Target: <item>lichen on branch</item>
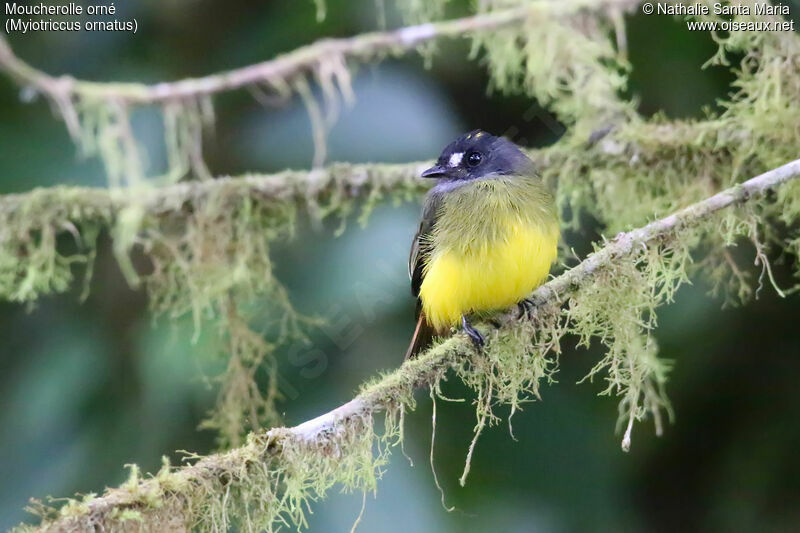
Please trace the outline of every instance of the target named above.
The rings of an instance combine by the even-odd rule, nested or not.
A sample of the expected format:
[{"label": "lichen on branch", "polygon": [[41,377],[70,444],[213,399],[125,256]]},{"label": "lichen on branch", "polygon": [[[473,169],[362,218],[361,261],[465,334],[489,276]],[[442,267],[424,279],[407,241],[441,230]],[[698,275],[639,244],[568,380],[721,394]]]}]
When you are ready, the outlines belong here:
[{"label": "lichen on branch", "polygon": [[[459,19],[426,23],[390,31],[369,33],[349,38],[323,40],[267,61],[203,77],[155,84],[83,81],[67,76],[55,77],[36,69],[15,56],[5,37],[0,36],[0,68],[18,83],[46,97],[64,121],[70,135],[84,153],[101,157],[111,186],[136,185],[152,181],[158,184],[173,183],[188,175],[199,178],[211,177],[202,157],[204,131],[213,127],[214,113],[212,97],[221,92],[248,88],[259,102],[275,101],[284,102],[295,93],[302,98],[311,118],[316,148],[315,167],[324,159],[325,134],[338,114],[341,103],[352,103],[351,71],[355,63],[373,61],[419,49],[423,45],[438,39],[476,35],[476,43],[487,50],[486,59],[492,72],[501,73],[519,59],[503,30],[515,27],[525,28],[512,34],[520,38],[528,31],[546,32],[553,47],[573,40],[566,21],[587,12],[600,14],[630,9],[637,4],[637,0],[565,0],[561,2],[515,2],[507,6]],[[603,90],[589,92],[600,96],[585,101],[597,103],[608,95],[606,70],[596,61],[607,47],[600,43],[602,27],[591,32],[594,45],[603,49],[585,59],[593,67],[577,77],[569,75],[572,57],[548,58],[533,43],[525,52],[529,73],[527,79],[540,81],[548,78],[547,69],[557,65],[555,84],[574,79],[572,86]],[[168,165],[150,181],[144,149],[131,128],[131,111],[141,105],[159,106],[163,120],[163,139]],[[429,9],[437,3],[413,2],[408,5],[409,20],[426,20],[440,9]],[[309,88],[312,80],[318,84],[322,93],[322,106]],[[563,91],[548,95],[547,103],[557,104]],[[500,86],[510,83],[507,73],[496,77]],[[562,33],[551,36],[549,18]],[[585,46],[580,51],[593,51],[592,46]]]},{"label": "lichen on branch", "polygon": [[[786,201],[783,193],[768,194],[774,189],[800,182],[800,160],[795,160],[637,229],[621,234],[574,267],[537,289],[532,296],[534,307],[528,317],[520,317],[516,307],[497,317],[500,327],[489,336],[486,352],[478,355],[464,334],[458,334],[433,346],[426,353],[364,387],[357,397],[336,409],[293,428],[280,428],[252,433],[244,446],[198,459],[194,464],[174,469],[167,464],[151,478],[142,479],[134,468],[130,482],[97,496],[67,502],[60,510],[36,506],[44,520],[39,528],[24,526],[23,531],[82,531],[100,526],[108,532],[133,527],[156,529],[193,527],[201,531],[223,532],[234,526],[246,531],[274,531],[283,526],[304,528],[310,504],[336,485],[347,491],[374,491],[389,452],[401,434],[401,413],[414,407],[413,390],[422,387],[436,390],[451,370],[478,391],[476,435],[496,418],[492,409],[498,404],[511,405],[512,411],[539,394],[539,380],[551,377],[559,350],[559,340],[565,333],[575,333],[585,340],[597,336],[607,349],[607,355],[591,372],[606,374],[610,393],[621,397],[621,417],[626,427],[622,447],[630,446],[629,422],[667,407],[662,392],[664,367],[655,362],[646,337],[657,306],[670,300],[677,286],[684,282],[689,248],[700,242],[685,236],[719,223],[719,217],[750,216],[752,206]],[[597,301],[604,291],[633,293],[612,297],[638,304],[620,318],[619,306]],[[385,431],[374,430],[375,416],[383,411]],[[795,211],[789,222],[797,229],[800,213]]]},{"label": "lichen on branch", "polygon": [[[365,216],[375,203],[389,197],[404,201],[417,196],[423,188],[422,180],[415,179],[419,165],[364,166],[340,164],[313,173],[289,172],[263,177],[220,178],[212,181],[181,184],[159,189],[126,190],[59,187],[0,197],[0,298],[33,304],[39,297],[71,289],[75,275],[90,278],[99,235],[103,230],[111,234],[115,257],[132,287],[145,289],[152,313],[172,319],[189,314],[194,320],[196,332],[208,327],[216,334],[218,349],[226,358],[226,371],[219,378],[219,401],[203,426],[219,431],[221,445],[240,444],[245,433],[278,421],[275,400],[278,396],[273,352],[277,346],[297,339],[313,323],[295,312],[284,289],[273,273],[270,250],[273,242],[292,238],[299,207],[316,220],[326,217],[346,218],[360,206]],[[281,321],[269,342],[262,334],[266,325],[254,326],[251,315],[254,305],[271,306]],[[266,371],[267,387],[260,391],[254,375]],[[231,305],[241,308],[231,314]]]},{"label": "lichen on branch", "polygon": [[[220,385],[219,404],[205,424],[220,431],[222,446],[235,448],[177,469],[166,466],[153,478],[143,480],[135,469],[125,486],[45,512],[44,528],[72,530],[100,525],[105,529],[191,527],[219,532],[233,526],[246,530],[304,527],[310,503],[338,483],[348,490],[374,491],[389,449],[402,436],[402,414],[414,406],[412,390],[425,386],[436,396],[441,381],[454,374],[475,391],[475,430],[461,482],[465,482],[480,433],[540,397],[542,384],[555,379],[562,337],[573,334],[583,344],[598,343],[606,353],[586,375],[603,383],[602,392],[619,400],[623,449],[630,446],[634,421],[652,417],[659,432],[670,410],[664,387],[669,366],[659,358],[653,334],[657,310],[694,273],[708,276],[728,301],[745,300],[773,281],[768,259],[771,246],[794,255],[800,252],[798,162],[778,167],[795,157],[800,140],[800,45],[795,34],[736,32],[717,38],[719,49],[708,66],[733,66],[736,77],[730,96],[702,120],[675,121],[659,115],[645,120],[623,96],[627,74],[622,13],[638,2],[623,0],[561,2],[486,0],[475,16],[318,43],[261,64],[203,78],[155,85],[91,83],[42,74],[19,60],[0,37],[0,69],[50,98],[83,148],[102,154],[112,183],[127,183],[129,189],[54,188],[0,198],[0,298],[33,303],[39,296],[68,290],[77,274],[90,275],[99,232],[110,231],[117,260],[131,285],[147,289],[153,310],[172,318],[190,313],[198,328],[213,320],[229,365]],[[139,147],[130,130],[129,110],[140,105],[161,105],[170,164],[165,182],[170,184],[188,172],[208,178],[202,158],[203,129],[213,124],[213,93],[247,87],[256,95],[303,96],[313,123],[320,164],[327,131],[349,94],[353,64],[415,49],[439,37],[471,37],[475,54],[487,64],[494,90],[524,92],[554,112],[569,130],[555,146],[529,151],[574,229],[582,214],[592,215],[605,235],[622,234],[535,292],[536,309],[527,321],[505,313],[498,330],[487,326],[488,348],[477,354],[459,334],[437,345],[425,356],[365,386],[355,400],[319,418],[290,429],[259,430],[276,417],[273,348],[286,335],[301,334],[300,322],[273,271],[269,249],[276,240],[290,239],[301,210],[316,220],[338,216],[343,222],[361,206],[361,221],[382,199],[415,200],[426,186],[417,177],[422,165],[335,165],[303,172],[197,181],[152,188],[145,182]],[[287,327],[268,342],[251,322],[248,307],[259,298],[277,305]],[[758,267],[755,274],[735,262],[727,247],[743,241],[752,241]],[[410,1],[411,17],[439,18],[443,2],[426,5],[429,13],[413,12],[422,3]],[[260,367],[273,369],[267,391],[253,387]],[[386,417],[385,433],[373,429],[377,412]],[[721,190],[767,170],[775,169],[716,195]],[[313,83],[323,89],[320,102],[313,92]],[[765,200],[762,193],[783,184]]]}]

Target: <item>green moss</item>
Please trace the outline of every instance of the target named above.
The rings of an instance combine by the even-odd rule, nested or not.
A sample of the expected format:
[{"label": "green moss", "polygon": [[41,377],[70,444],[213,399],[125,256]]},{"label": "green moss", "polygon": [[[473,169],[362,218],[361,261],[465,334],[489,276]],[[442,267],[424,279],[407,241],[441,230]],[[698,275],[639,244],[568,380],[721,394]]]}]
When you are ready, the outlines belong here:
[{"label": "green moss", "polygon": [[0,298],[21,302],[32,302],[41,296],[67,291],[75,275],[75,265],[91,263],[94,256],[98,227],[111,219],[110,205],[81,206],[81,191],[60,187],[51,189],[38,189],[27,194],[7,197],[0,204]]},{"label": "green moss", "polygon": [[[145,153],[131,126],[131,107],[122,100],[103,96],[96,92],[97,84],[90,82],[79,82],[79,89],[69,98],[58,99],[57,106],[70,134],[84,156],[98,156],[104,165],[109,185],[113,187],[142,185],[148,182],[162,184],[174,183],[191,172],[195,177],[204,178],[211,177],[202,159],[202,133],[213,125],[213,106],[209,97],[190,99],[172,100],[164,104],[161,110],[163,118],[163,140],[167,155],[167,167],[161,172],[147,168]],[[145,86],[133,86],[135,91]]]},{"label": "green moss", "polygon": [[[347,491],[374,492],[391,446],[402,442],[402,413],[414,407],[413,389],[426,386],[435,397],[450,370],[475,391],[475,437],[467,452],[463,483],[480,432],[501,421],[497,407],[508,407],[509,418],[527,403],[541,398],[541,384],[555,380],[562,337],[572,335],[583,345],[599,344],[605,353],[586,377],[603,382],[601,394],[617,398],[624,449],[630,446],[633,421],[653,417],[657,430],[671,411],[664,391],[670,364],[659,357],[653,334],[658,310],[694,272],[708,276],[726,303],[746,300],[771,281],[769,250],[800,253],[800,183],[780,188],[773,201],[731,210],[620,257],[574,291],[565,307],[540,307],[531,321],[517,321],[497,332],[487,325],[489,345],[477,354],[461,335],[437,343],[427,354],[362,387],[360,401],[386,411],[384,433],[376,434],[373,411],[346,419],[318,441],[303,441],[284,428],[265,433],[255,430],[277,417],[273,351],[276,344],[302,334],[304,319],[293,312],[287,295],[273,274],[269,248],[276,240],[291,239],[301,206],[316,220],[337,216],[343,223],[359,210],[357,198],[366,198],[359,219],[363,224],[377,202],[417,198],[423,186],[410,178],[417,166],[337,165],[311,172],[311,180],[287,171],[268,184],[249,177],[196,184],[159,199],[153,189],[142,189],[142,201],[122,202],[98,192],[88,202],[84,191],[54,189],[0,201],[0,297],[22,302],[69,288],[76,263],[91,264],[98,229],[111,227],[117,257],[129,281],[147,289],[154,312],[172,318],[191,313],[198,328],[216,323],[229,368],[220,380],[219,403],[205,424],[220,431],[223,446],[240,446],[178,470],[166,464],[154,477],[142,478],[134,467],[129,482],[107,494],[120,504],[101,513],[107,531],[174,525],[216,532],[235,528],[246,531],[305,528],[312,503],[337,486]],[[795,158],[800,139],[800,42],[795,34],[737,33],[718,38],[720,49],[711,62],[722,65],[740,54],[732,96],[703,121],[671,121],[661,115],[645,121],[634,114],[632,103],[620,99],[628,66],[608,36],[621,28],[611,12],[591,17],[583,13],[546,19],[534,15],[520,28],[481,33],[474,38],[474,52],[483,56],[495,90],[524,92],[552,110],[570,131],[556,146],[533,153],[568,217],[564,226],[577,228],[581,214],[590,214],[608,235],[637,226]],[[138,176],[135,142],[126,136],[127,110],[96,102],[75,102],[85,146],[102,154],[113,180]],[[202,175],[199,138],[208,116],[209,102],[181,102],[165,107],[165,128],[173,179],[191,169]],[[314,101],[307,81],[276,80],[276,88],[305,92],[318,143],[349,93],[349,72],[339,57],[320,66],[323,102]],[[46,526],[59,517],[70,531],[88,527],[95,518],[90,496],[55,509],[38,506]],[[283,321],[277,337],[268,340],[252,328],[251,305],[256,298],[272,301]],[[760,271],[738,265],[727,247],[751,241]],[[417,21],[437,17],[444,3],[403,3]],[[265,391],[255,386],[254,375],[266,367],[273,380]],[[135,269],[131,254],[143,254],[150,266]],[[70,249],[59,246],[59,234],[74,240]],[[513,2],[485,2],[485,9],[517,4]],[[610,129],[605,137],[591,134]]]},{"label": "green moss", "polygon": [[671,411],[664,392],[668,365],[657,357],[657,346],[650,333],[656,327],[656,308],[670,301],[678,287],[686,281],[690,244],[685,236],[680,235],[658,245],[634,251],[630,257],[621,260],[596,275],[592,282],[581,288],[569,301],[567,312],[569,317],[569,331],[578,337],[579,345],[588,346],[594,339],[604,347],[605,354],[584,379],[592,380],[597,376],[602,376],[606,383],[601,395],[620,397],[618,428],[625,427],[622,446],[626,451],[630,446],[632,422],[653,415],[658,434],[661,432],[661,410]]},{"label": "green moss", "polygon": [[[336,425],[306,439],[304,433],[283,429],[251,434],[244,445],[225,453],[197,459],[193,465],[175,470],[166,462],[157,475],[145,479],[132,467],[129,481],[105,495],[116,504],[99,513],[90,507],[91,498],[67,502],[60,510],[38,509],[44,517],[44,530],[56,520],[63,531],[78,531],[99,518],[108,531],[125,531],[132,523],[151,528],[186,527],[215,533],[232,529],[247,531],[275,531],[283,527],[305,529],[311,505],[336,486],[345,491],[375,492],[392,447],[402,443],[402,413],[414,407],[413,390],[424,385],[437,395],[441,384],[451,370],[477,392],[475,438],[469,448],[462,482],[466,479],[473,449],[482,430],[500,421],[494,408],[506,404],[512,416],[524,403],[541,397],[540,383],[554,381],[561,338],[574,334],[583,345],[599,341],[606,353],[586,378],[600,377],[606,382],[602,394],[619,398],[621,430],[624,426],[623,449],[629,448],[633,421],[652,416],[660,432],[663,414],[672,415],[664,390],[669,364],[658,357],[651,333],[655,326],[657,307],[671,301],[693,263],[690,251],[703,241],[703,233],[717,229],[724,238],[735,239],[737,233],[749,231],[761,209],[743,208],[712,217],[704,226],[686,228],[618,257],[573,291],[566,306],[539,305],[530,320],[507,319],[505,328],[488,331],[488,345],[483,353],[476,353],[464,335],[439,341],[426,353],[393,372],[365,385],[355,402],[371,408],[343,417]],[[376,433],[374,417],[379,410],[385,411],[383,433]]]},{"label": "green moss", "polygon": [[[546,155],[555,164],[543,165],[543,174],[557,191],[559,205],[570,213],[567,225],[577,228],[580,212],[586,212],[602,223],[610,234],[634,227],[706,197],[743,179],[776,167],[795,158],[800,135],[796,125],[800,119],[800,111],[794,103],[800,96],[800,39],[792,33],[736,32],[718,40],[721,51],[711,63],[720,63],[732,54],[745,54],[734,70],[737,76],[730,99],[721,103],[723,111],[702,121],[670,121],[659,115],[646,122],[631,119],[594,122],[593,128],[612,127],[611,135],[587,145],[588,134],[573,127],[559,147]],[[562,98],[560,118],[568,123],[572,116],[592,117],[591,110],[569,102],[574,98],[568,93]],[[614,107],[611,89],[601,92],[605,101],[596,101],[577,93],[597,108]],[[523,79],[527,71],[511,62],[512,77],[505,74],[494,77]],[[609,53],[607,48],[603,54],[584,53],[603,66],[602,58]],[[608,73],[605,85],[618,89],[622,86]],[[575,57],[571,64],[584,63],[585,59]],[[552,109],[560,109],[553,101]],[[533,95],[541,99],[548,95]]]},{"label": "green moss", "polygon": [[585,141],[593,129],[634,119],[633,104],[619,98],[627,83],[625,74],[628,67],[623,55],[616,50],[609,36],[614,30],[614,18],[600,10],[589,19],[579,12],[563,15],[554,13],[553,9],[533,10],[523,24],[498,31],[479,32],[473,39],[473,56],[481,53],[490,75],[490,88],[504,92],[521,92],[537,100],[539,104],[553,111],[559,120],[569,127],[574,135]]},{"label": "green moss", "polygon": [[[376,166],[364,171],[362,184],[354,185],[351,165],[339,165],[320,172],[315,187],[308,187],[308,181],[294,183],[290,173],[285,175],[285,193],[277,197],[261,195],[246,180],[223,180],[194,197],[190,205],[184,205],[183,200],[149,211],[135,204],[121,211],[114,230],[116,255],[132,282],[141,284],[146,288],[152,310],[171,319],[188,314],[194,316],[197,334],[206,322],[219,324],[221,350],[228,361],[226,371],[216,379],[220,388],[217,405],[201,427],[219,430],[222,447],[239,445],[246,432],[280,421],[275,403],[279,398],[273,353],[276,345],[304,337],[304,327],[316,322],[295,313],[283,287],[273,274],[269,248],[274,241],[293,238],[299,205],[308,206],[314,219],[338,217],[344,222],[357,208],[356,197],[365,193],[358,188],[368,189],[360,219],[365,220],[374,205],[387,196],[402,200],[419,193],[419,185],[404,179],[403,186],[396,186],[403,174],[397,168]],[[255,301],[269,302],[276,311],[279,323],[275,338],[268,341],[250,326],[253,305]],[[150,263],[146,272],[134,272],[130,262],[130,252],[145,254]],[[265,369],[269,379],[265,390],[259,389],[254,376]]]},{"label": "green moss", "polygon": [[448,0],[398,0],[394,3],[402,15],[403,21],[407,24],[420,24],[438,20],[443,17]]},{"label": "green moss", "polygon": [[[346,492],[358,491],[374,492],[388,458],[388,444],[396,439],[398,430],[396,410],[387,415],[386,432],[376,435],[371,415],[354,417],[343,423],[336,433],[323,442],[305,441],[279,430],[273,430],[270,435],[252,435],[244,446],[229,453],[199,460],[191,469],[195,475],[188,481],[184,471],[171,471],[167,465],[156,476],[140,481],[134,472],[129,482],[117,489],[112,489],[105,495],[116,500],[119,505],[100,514],[106,531],[124,531],[133,524],[151,530],[163,530],[168,526],[218,533],[233,529],[250,532],[279,530],[285,526],[301,529],[306,528],[310,505],[336,485]],[[48,520],[59,519],[60,531],[81,531],[99,517],[84,502],[70,501],[57,512],[48,509]]]},{"label": "green moss", "polygon": [[501,421],[494,409],[499,406],[510,407],[508,418],[509,430],[512,434],[511,419],[524,403],[540,398],[540,384],[542,380],[552,384],[558,366],[559,342],[564,331],[559,308],[551,306],[545,309],[538,309],[532,320],[523,320],[510,329],[490,329],[488,347],[468,358],[460,358],[455,368],[456,373],[466,385],[475,391],[476,424],[474,428],[474,436],[467,453],[464,471],[460,479],[461,486],[465,484],[470,468],[472,455],[480,435],[485,428],[495,425]]},{"label": "green moss", "polygon": [[[91,276],[97,236],[101,228],[110,228],[115,255],[131,286],[146,289],[153,313],[173,319],[190,313],[194,318],[197,335],[204,326],[218,332],[220,351],[228,361],[225,373],[216,378],[220,388],[219,401],[203,426],[219,430],[221,446],[237,445],[247,432],[279,421],[275,404],[278,394],[272,354],[276,345],[304,336],[304,329],[317,323],[294,312],[286,292],[273,274],[269,248],[274,241],[292,239],[299,206],[307,207],[314,220],[337,216],[343,223],[359,210],[358,197],[365,197],[359,217],[363,224],[374,206],[388,198],[398,202],[419,196],[423,184],[408,179],[410,166],[395,165],[362,167],[340,164],[319,172],[311,183],[304,172],[288,172],[275,178],[277,189],[272,189],[271,182],[250,178],[216,180],[213,184],[159,189],[144,186],[126,190],[52,188],[0,199],[0,297],[13,301],[34,302],[38,297],[69,290],[76,274],[83,270],[87,280]],[[269,341],[250,326],[255,302],[270,302],[280,323]],[[266,388],[256,387],[255,374],[265,369],[269,378]]]}]

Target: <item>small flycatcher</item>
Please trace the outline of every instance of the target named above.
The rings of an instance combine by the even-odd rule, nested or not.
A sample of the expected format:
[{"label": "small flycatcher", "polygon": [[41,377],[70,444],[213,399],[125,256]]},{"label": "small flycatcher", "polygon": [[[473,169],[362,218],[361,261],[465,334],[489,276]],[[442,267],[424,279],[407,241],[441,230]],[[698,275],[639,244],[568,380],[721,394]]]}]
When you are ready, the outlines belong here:
[{"label": "small flycatcher", "polygon": [[535,171],[533,162],[511,141],[477,130],[458,138],[444,149],[435,165],[421,174],[425,178],[437,178],[438,182],[427,195],[419,228],[412,245],[409,262],[412,294],[418,298],[417,313],[418,323],[405,358],[413,357],[428,347],[434,335],[441,335],[460,322],[464,330],[478,347],[483,347],[484,338],[470,323],[470,316],[508,307],[521,301],[544,282],[557,255],[557,244],[560,236],[558,215],[553,197]]}]

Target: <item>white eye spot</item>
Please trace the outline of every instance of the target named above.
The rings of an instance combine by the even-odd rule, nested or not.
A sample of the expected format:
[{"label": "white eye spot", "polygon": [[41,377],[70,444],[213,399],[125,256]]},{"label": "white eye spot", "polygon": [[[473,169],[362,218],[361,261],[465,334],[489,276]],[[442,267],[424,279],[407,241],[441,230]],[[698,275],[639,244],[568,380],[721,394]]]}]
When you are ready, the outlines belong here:
[{"label": "white eye spot", "polygon": [[449,161],[449,166],[452,167],[456,167],[460,165],[464,154],[463,152],[459,152],[451,154]]}]

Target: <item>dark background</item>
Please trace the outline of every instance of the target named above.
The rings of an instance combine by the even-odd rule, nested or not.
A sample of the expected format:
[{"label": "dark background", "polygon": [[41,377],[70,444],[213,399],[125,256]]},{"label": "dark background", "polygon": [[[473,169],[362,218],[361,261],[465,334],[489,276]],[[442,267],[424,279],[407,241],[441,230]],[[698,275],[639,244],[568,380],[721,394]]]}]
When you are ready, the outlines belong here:
[{"label": "dark background", "polygon": [[[557,384],[543,389],[543,403],[531,404],[514,418],[515,443],[505,425],[486,431],[479,442],[466,489],[457,485],[474,423],[474,411],[468,404],[439,402],[435,466],[453,513],[444,511],[429,468],[430,402],[423,393],[418,410],[407,418],[406,448],[414,467],[396,450],[376,498],[369,497],[361,531],[779,531],[800,530],[800,400],[796,397],[800,378],[800,306],[797,297],[780,300],[770,288],[744,309],[722,309],[700,281],[679,291],[676,303],[662,310],[657,336],[663,357],[675,361],[668,390],[678,417],[661,438],[654,437],[651,423],[637,425],[630,454],[620,452],[615,399],[596,396],[603,383],[574,385],[598,359],[597,351],[565,351]],[[29,498],[95,492],[126,479],[125,463],[156,471],[164,454],[181,449],[207,453],[214,450],[214,434],[195,429],[215,398],[205,379],[223,364],[208,332],[192,345],[190,320],[152,322],[144,296],[127,288],[105,241],[99,256],[90,298],[80,305],[77,292],[39,300],[33,309],[0,301],[0,528],[30,519],[22,510]],[[328,328],[314,332],[314,345],[324,356],[320,365],[299,365],[283,352],[280,369],[294,397],[282,405],[290,426],[350,399],[361,382],[399,364],[413,325],[404,263],[420,206],[380,207],[365,229],[353,223],[341,237],[333,238],[333,226],[301,233],[274,253],[279,273],[299,310],[332,318]],[[139,33],[36,33],[9,37],[20,57],[49,72],[97,80],[161,81],[200,75],[264,60],[324,36],[348,36],[377,27],[373,0],[329,0],[327,20],[317,24],[311,0],[265,2],[153,1],[117,3],[119,19],[137,17]],[[555,140],[561,130],[526,98],[486,95],[487,77],[481,63],[466,60],[467,42],[444,43],[428,71],[417,56],[359,67],[354,81],[357,103],[340,118],[329,139],[329,160],[401,162],[430,159],[455,135],[478,126],[495,133],[512,132],[519,143],[539,147]],[[724,95],[732,78],[724,69],[699,69],[716,48],[708,34],[689,33],[681,21],[667,17],[634,15],[628,19],[632,93],[640,98],[643,115],[664,111],[669,117],[692,117]],[[0,77],[0,194],[56,184],[102,185],[106,182],[99,162],[82,159],[45,103],[22,104],[18,88]],[[313,155],[307,115],[297,99],[282,109],[264,109],[242,91],[217,97],[217,133],[207,144],[207,159],[214,175],[277,171],[286,167],[307,168]],[[311,531],[348,531],[358,513],[362,496],[334,494],[313,513]],[[136,129],[158,163],[158,115],[147,109],[136,116]],[[570,242],[579,248],[596,236],[590,228]],[[466,2],[451,2],[448,15],[465,14]],[[470,395],[452,382],[445,393],[456,398]],[[753,253],[745,244],[736,250],[746,265]],[[398,26],[397,16],[389,8],[388,27]],[[787,280],[787,267],[777,265],[778,277]]]}]

